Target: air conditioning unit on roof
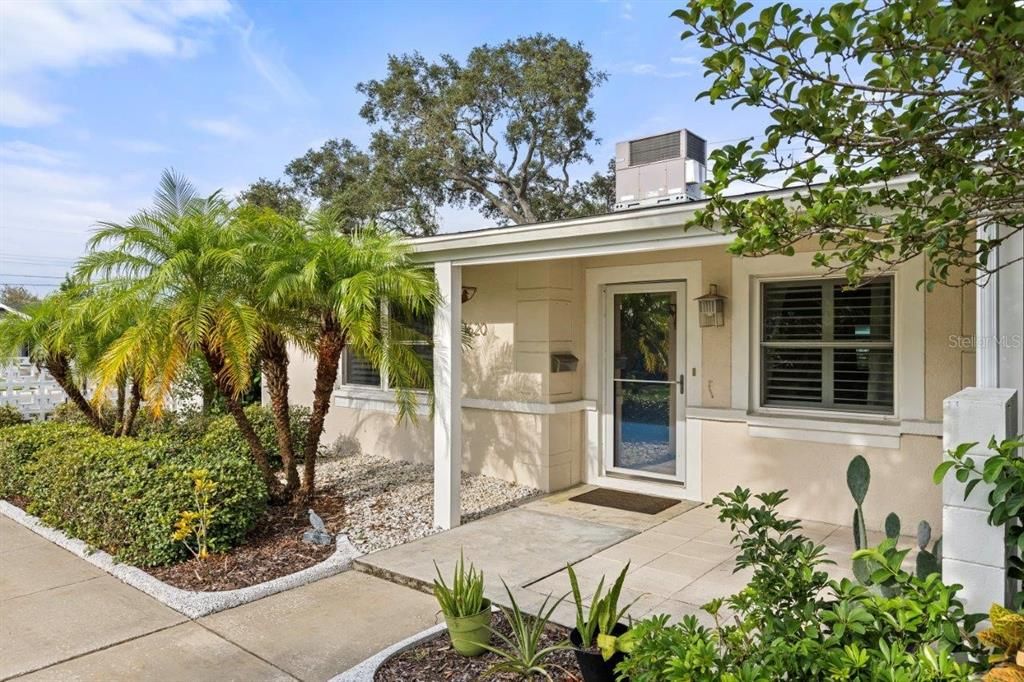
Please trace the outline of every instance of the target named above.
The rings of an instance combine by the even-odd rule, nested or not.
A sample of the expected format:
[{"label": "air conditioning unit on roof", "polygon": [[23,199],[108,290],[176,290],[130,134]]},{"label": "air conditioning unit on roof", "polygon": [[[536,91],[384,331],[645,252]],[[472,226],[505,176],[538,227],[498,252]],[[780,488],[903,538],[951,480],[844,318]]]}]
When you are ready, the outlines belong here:
[{"label": "air conditioning unit on roof", "polygon": [[679,203],[703,199],[701,188],[706,178],[706,140],[684,129],[658,135],[616,143],[616,202],[614,211]]}]

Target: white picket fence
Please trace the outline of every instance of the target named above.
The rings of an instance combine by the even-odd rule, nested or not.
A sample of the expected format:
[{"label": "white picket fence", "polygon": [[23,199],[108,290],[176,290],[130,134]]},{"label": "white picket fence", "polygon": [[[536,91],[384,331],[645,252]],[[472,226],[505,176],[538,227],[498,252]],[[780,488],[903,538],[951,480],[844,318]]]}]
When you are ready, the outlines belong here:
[{"label": "white picket fence", "polygon": [[51,417],[56,407],[68,400],[66,395],[48,371],[40,369],[26,357],[18,357],[13,363],[0,367],[0,405],[13,405],[29,420],[45,420]]}]

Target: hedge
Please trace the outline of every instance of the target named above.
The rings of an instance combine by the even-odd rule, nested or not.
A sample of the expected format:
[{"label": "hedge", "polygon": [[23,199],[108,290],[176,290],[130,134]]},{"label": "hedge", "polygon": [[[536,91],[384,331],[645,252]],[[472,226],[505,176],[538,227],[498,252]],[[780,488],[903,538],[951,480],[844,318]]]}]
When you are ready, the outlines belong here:
[{"label": "hedge", "polygon": [[53,424],[37,424],[0,430],[0,465],[6,483],[8,469],[17,473],[10,484],[5,483],[3,495],[22,494],[29,499],[28,511],[40,517],[43,521],[115,556],[119,560],[142,566],[169,564],[189,557],[186,547],[172,539],[173,525],[181,511],[193,509],[192,483],[188,471],[205,468],[217,485],[213,500],[216,510],[209,534],[212,551],[222,551],[240,543],[266,508],[266,491],[262,478],[250,458],[233,451],[211,449],[192,442],[174,442],[158,437],[148,439],[112,438],[81,427]]},{"label": "hedge", "polygon": [[26,495],[27,479],[26,466],[33,461],[40,450],[59,443],[66,442],[95,433],[87,427],[76,425],[50,422],[30,423],[0,428],[0,497],[7,498]]},{"label": "hedge", "polygon": [[[159,419],[147,421],[139,430],[138,437],[149,438],[162,437],[171,442],[196,442],[206,448],[222,452],[231,452],[241,456],[250,456],[250,450],[237,427],[234,417],[227,415],[208,416],[196,413],[185,415],[177,415],[170,413]],[[269,409],[260,405],[250,405],[245,408],[245,412],[273,464],[280,465],[280,455],[272,413]],[[300,406],[293,406],[290,411],[291,421],[291,439],[297,456],[301,453],[310,417],[310,409]]]}]

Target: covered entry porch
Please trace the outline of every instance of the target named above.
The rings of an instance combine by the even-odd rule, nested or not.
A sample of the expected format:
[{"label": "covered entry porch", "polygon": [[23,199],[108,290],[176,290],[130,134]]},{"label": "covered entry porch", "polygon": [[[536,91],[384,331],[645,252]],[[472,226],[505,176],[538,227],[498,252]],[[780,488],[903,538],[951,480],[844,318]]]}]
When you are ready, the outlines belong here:
[{"label": "covered entry porch", "polygon": [[[415,242],[417,257],[433,264],[444,302],[434,313],[434,410],[432,434],[435,475],[435,522],[446,529],[459,524],[459,474],[469,456],[486,471],[531,477],[545,490],[557,490],[582,482],[701,500],[700,459],[687,456],[687,441],[699,436],[699,426],[690,427],[687,410],[702,407],[703,334],[698,324],[696,298],[706,291],[705,263],[727,265],[726,237],[705,232],[684,232],[677,207],[661,211],[644,211],[642,215],[614,214],[597,219],[422,239]],[[650,259],[650,254],[677,253],[673,260]],[[531,448],[537,452],[533,462],[523,455]]]}]

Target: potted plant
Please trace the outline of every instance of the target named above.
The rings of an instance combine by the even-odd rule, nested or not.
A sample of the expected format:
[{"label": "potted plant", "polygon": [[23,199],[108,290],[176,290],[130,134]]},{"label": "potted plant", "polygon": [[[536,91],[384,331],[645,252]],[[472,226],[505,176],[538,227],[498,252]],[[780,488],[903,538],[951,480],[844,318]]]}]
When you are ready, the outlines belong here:
[{"label": "potted plant", "polygon": [[583,677],[585,682],[616,682],[615,667],[624,657],[618,641],[630,628],[620,620],[633,602],[619,609],[619,600],[623,584],[629,567],[628,562],[609,590],[604,593],[604,577],[599,581],[588,610],[584,605],[577,577],[571,565],[567,567],[576,609],[576,626],[569,636]]},{"label": "potted plant", "polygon": [[453,647],[459,653],[465,656],[476,656],[482,654],[491,637],[491,602],[483,596],[484,590],[484,580],[483,573],[479,571],[471,564],[466,568],[463,557],[460,552],[460,558],[455,568],[451,586],[447,585],[435,561],[437,576],[434,582],[433,592],[443,613]]}]

